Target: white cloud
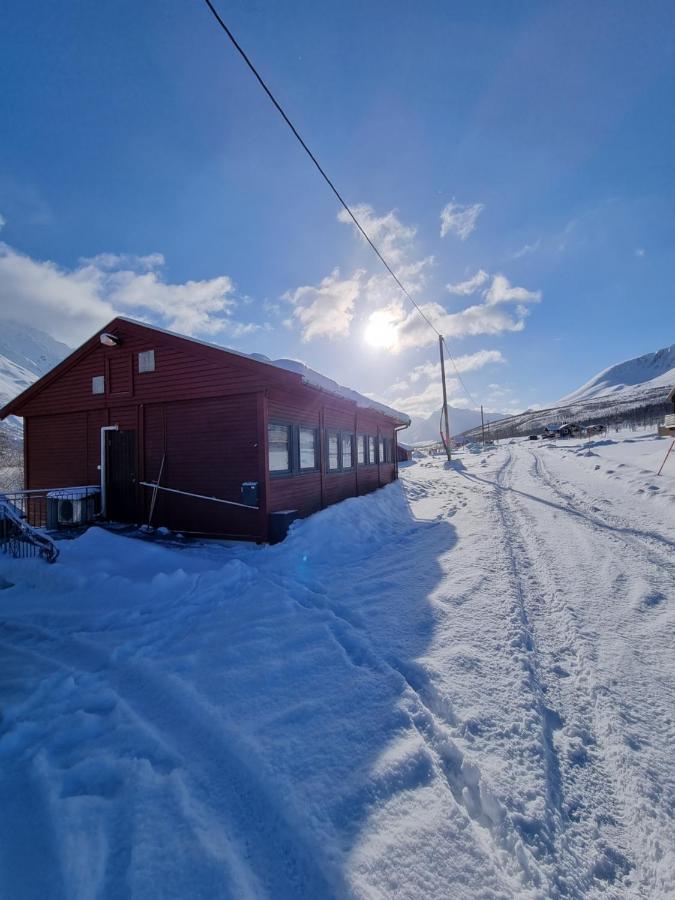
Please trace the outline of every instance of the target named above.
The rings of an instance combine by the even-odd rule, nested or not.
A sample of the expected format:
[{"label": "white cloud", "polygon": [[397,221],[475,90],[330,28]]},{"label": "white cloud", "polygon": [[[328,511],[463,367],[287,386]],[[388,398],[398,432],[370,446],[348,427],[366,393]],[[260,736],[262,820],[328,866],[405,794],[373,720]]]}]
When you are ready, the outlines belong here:
[{"label": "white cloud", "polygon": [[461,240],[465,240],[474,231],[478,217],[484,208],[484,204],[478,203],[466,205],[455,203],[454,198],[441,210],[441,227],[440,234],[442,238],[450,233],[456,234]]},{"label": "white cloud", "polygon": [[491,286],[484,294],[485,300],[488,305],[495,305],[500,303],[516,301],[521,303],[530,302],[538,302],[541,298],[541,291],[536,291],[532,292],[522,287],[512,287],[509,281],[505,276],[499,274],[494,276]]},{"label": "white cloud", "polygon": [[[371,206],[367,204],[357,204],[353,209],[354,214],[368,236],[378,248],[389,264],[395,266],[402,262],[416,234],[416,229],[405,225],[400,221],[394,210],[382,216],[377,216]],[[337,217],[340,222],[353,226],[355,232],[360,239],[364,240],[363,236],[357,228],[346,210],[341,209]]]},{"label": "white cloud", "polygon": [[[478,370],[489,364],[503,364],[508,362],[499,350],[481,350],[471,354],[454,357],[454,367],[451,361],[447,365],[453,371],[466,372]],[[441,374],[440,363],[427,362],[414,368],[409,376],[410,382],[416,382],[423,378],[439,378]]]},{"label": "white cloud", "polygon": [[535,252],[540,248],[541,244],[541,237],[532,244],[526,244],[517,251],[512,254],[510,258],[514,260],[521,258],[531,253]]},{"label": "white cloud", "polygon": [[[489,334],[493,335],[505,332],[517,332],[523,330],[526,310],[519,310],[515,316],[498,307],[478,304],[455,313],[449,313],[438,303],[428,303],[421,306],[422,310],[440,332],[447,338],[460,338],[468,336]],[[401,320],[398,329],[399,349],[428,346],[437,342],[437,336],[413,310]]]},{"label": "white cloud", "polygon": [[293,291],[286,292],[282,297],[294,305],[292,317],[301,325],[302,339],[306,342],[318,337],[326,337],[330,339],[348,336],[352,319],[354,315],[354,306],[361,290],[363,271],[358,269],[350,278],[341,279],[338,267],[317,286],[302,286]]},{"label": "white cloud", "polygon": [[474,293],[488,281],[489,275],[484,270],[480,269],[469,279],[465,281],[452,284],[447,284],[446,288],[450,293],[458,295],[470,295]]},{"label": "white cloud", "polygon": [[72,345],[76,345],[118,314],[129,315],[190,335],[225,335],[233,339],[258,329],[259,325],[237,321],[232,315],[238,305],[232,280],[224,275],[212,279],[171,284],[164,281],[161,270],[164,260],[160,254],[139,257],[107,254],[84,260],[72,269],[61,267],[51,261],[37,260],[19,252],[6,244],[0,242],[0,307],[14,320],[40,326],[56,338]]},{"label": "white cloud", "polygon": [[6,220],[4,216],[1,213],[0,216],[0,230],[2,230],[6,224]]},{"label": "white cloud", "polygon": [[[415,394],[408,395],[404,394],[395,397],[387,402],[394,408],[404,410],[410,416],[427,416],[435,410],[440,410],[442,402],[442,385],[440,381],[432,381],[424,389]],[[459,390],[459,382],[455,379],[446,379],[449,402],[456,406],[461,405],[461,398],[451,399],[451,395]]]},{"label": "white cloud", "polygon": [[[375,323],[369,322],[368,327],[380,328],[388,318],[390,308],[395,309],[394,323],[401,318],[398,312],[401,301],[401,291],[387,272],[379,271],[371,275],[360,269],[342,279],[337,268],[317,286],[302,286],[285,293],[282,297],[295,307],[287,324],[299,326],[304,342],[319,338],[345,338],[349,336],[355,315],[370,310],[376,313]],[[379,217],[368,204],[360,204],[354,207],[354,212],[368,235],[379,248],[387,262],[392,265],[397,276],[411,294],[418,294],[424,288],[429,270],[434,262],[433,255],[415,259],[413,251],[416,229],[403,224],[394,210]],[[342,210],[338,214],[338,221],[353,226],[354,233],[363,240],[362,236],[346,212]]]}]

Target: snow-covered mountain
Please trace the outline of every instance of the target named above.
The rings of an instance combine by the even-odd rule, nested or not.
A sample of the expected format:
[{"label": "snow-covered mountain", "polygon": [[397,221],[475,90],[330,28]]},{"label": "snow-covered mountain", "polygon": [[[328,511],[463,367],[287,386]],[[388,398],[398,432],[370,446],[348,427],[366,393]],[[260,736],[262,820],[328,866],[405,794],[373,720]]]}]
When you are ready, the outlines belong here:
[{"label": "snow-covered mountain", "polygon": [[618,363],[605,369],[551,407],[532,410],[503,419],[494,429],[496,437],[508,437],[540,432],[549,423],[572,421],[588,424],[598,423],[617,426],[627,423],[654,426],[662,421],[665,410],[671,411],[666,401],[669,390],[675,386],[675,343],[654,352]]},{"label": "snow-covered mountain", "polygon": [[[2,320],[0,324],[0,406],[20,393],[72,352],[70,347],[54,339],[39,329],[9,321]],[[4,423],[0,423],[0,428],[11,433],[20,428],[18,420],[11,418]]]},{"label": "snow-covered mountain", "polygon": [[9,321],[0,321],[0,401],[5,402],[15,396],[56,365],[72,351],[70,347],[54,339],[39,329]]},{"label": "snow-covered mountain", "polygon": [[615,396],[621,394],[647,391],[654,388],[669,387],[675,384],[675,342],[669,346],[654,352],[613,365],[600,372],[575,391],[565,396],[559,401],[559,405],[604,396]]},{"label": "snow-covered mountain", "polygon": [[[426,418],[419,417],[413,418],[410,428],[402,432],[400,436],[405,443],[417,443],[425,441],[439,441],[440,409]],[[458,435],[469,429],[481,426],[481,415],[479,410],[464,409],[456,408],[449,406],[450,431],[452,435]],[[505,418],[503,413],[485,413],[485,424]]]}]

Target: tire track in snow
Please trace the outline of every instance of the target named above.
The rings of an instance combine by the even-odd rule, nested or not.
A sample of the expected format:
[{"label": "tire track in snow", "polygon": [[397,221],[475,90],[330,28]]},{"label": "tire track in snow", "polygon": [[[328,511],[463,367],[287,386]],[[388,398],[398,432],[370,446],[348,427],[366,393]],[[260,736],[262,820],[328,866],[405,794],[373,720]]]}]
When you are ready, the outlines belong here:
[{"label": "tire track in snow", "polygon": [[[520,560],[524,578],[529,582],[526,594],[533,629],[536,634],[542,685],[549,704],[553,695],[559,714],[560,751],[558,755],[562,803],[559,808],[561,825],[560,842],[572,862],[576,860],[578,869],[569,885],[567,872],[560,884],[563,892],[588,894],[593,890],[600,893],[603,883],[618,880],[628,874],[633,864],[628,861],[630,842],[625,841],[618,826],[624,817],[618,786],[606,761],[596,734],[594,710],[599,699],[594,689],[595,650],[592,641],[581,629],[576,616],[565,600],[565,591],[574,591],[574,583],[564,569],[559,570],[558,559],[566,559],[566,547],[548,547],[543,536],[543,530],[531,513],[521,493],[511,490],[519,462],[510,455],[512,462],[508,481],[501,482],[506,491],[505,502],[514,514],[512,524],[517,529],[524,556]],[[586,824],[594,818],[597,824],[589,829]]]},{"label": "tire track in snow", "polygon": [[[404,661],[391,654],[382,654],[372,641],[365,626],[315,579],[309,584],[289,576],[263,574],[273,585],[280,586],[300,606],[320,613],[333,639],[352,666],[366,667],[386,678],[392,679],[402,699],[402,707],[434,763],[438,774],[445,783],[461,814],[466,816],[469,827],[475,832],[477,844],[491,846],[491,854],[516,896],[525,896],[524,891],[547,887],[547,878],[508,810],[497,798],[486,777],[469,753],[459,746],[458,722],[448,698],[437,689],[424,667],[412,661]],[[421,521],[414,527],[418,537],[411,535],[396,546],[396,566],[410,571],[419,557],[424,554],[419,544],[420,532],[427,540],[436,541],[439,521]],[[349,584],[351,568],[355,580],[362,581],[362,563],[343,566],[341,584]],[[382,557],[378,563],[391,576],[392,563]]]},{"label": "tire track in snow", "polygon": [[[669,572],[670,583],[675,582],[675,565],[671,554],[675,549],[675,542],[653,533],[645,532],[635,528],[612,512],[603,511],[603,519],[593,513],[597,511],[590,502],[584,502],[578,493],[569,493],[560,489],[560,480],[552,476],[539,454],[528,450],[535,462],[537,476],[566,507],[568,512],[579,517],[586,527],[591,527],[595,533],[600,530],[605,531],[615,540],[620,541],[643,554],[650,563]],[[566,482],[566,488],[573,488],[572,483]],[[664,546],[667,552],[663,552]]]},{"label": "tire track in snow", "polygon": [[[592,644],[594,651],[600,634],[615,634],[627,650],[617,655],[612,672],[598,675],[597,653],[590,652],[586,680],[591,686],[592,716],[606,756],[617,771],[615,793],[623,795],[625,844],[632,847],[640,893],[645,896],[668,895],[669,889],[660,877],[660,863],[668,858],[663,846],[672,832],[672,816],[675,809],[675,783],[670,770],[659,770],[658,752],[675,745],[675,724],[673,720],[672,685],[661,685],[650,676],[658,669],[658,654],[646,670],[642,658],[648,658],[655,633],[649,609],[624,603],[632,586],[638,594],[649,584],[649,596],[672,596],[673,578],[665,572],[661,555],[634,536],[634,529],[627,525],[628,535],[613,528],[595,527],[591,517],[575,516],[573,521],[583,523],[584,539],[579,541],[579,557],[588,576],[586,587],[593,584],[603,556],[614,580],[604,586],[600,578],[599,592],[592,598],[599,610],[608,609],[606,621],[598,620],[595,636],[585,637],[573,612],[568,611],[576,627],[579,646]],[[534,465],[533,477],[560,499],[566,497],[551,484],[538,458],[529,450]],[[556,554],[549,551],[552,568],[556,571]],[[629,700],[623,697],[627,690],[638,693]],[[663,628],[668,627],[668,619],[663,620]]]}]

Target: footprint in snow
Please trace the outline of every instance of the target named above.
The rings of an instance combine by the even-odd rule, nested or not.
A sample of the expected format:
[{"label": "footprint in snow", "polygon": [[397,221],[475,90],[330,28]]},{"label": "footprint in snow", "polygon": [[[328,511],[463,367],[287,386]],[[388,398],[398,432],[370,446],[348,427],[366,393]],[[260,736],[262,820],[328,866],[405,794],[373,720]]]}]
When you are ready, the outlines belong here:
[{"label": "footprint in snow", "polygon": [[639,606],[645,609],[652,609],[662,604],[668,598],[662,593],[657,591],[647,594],[642,600]]}]

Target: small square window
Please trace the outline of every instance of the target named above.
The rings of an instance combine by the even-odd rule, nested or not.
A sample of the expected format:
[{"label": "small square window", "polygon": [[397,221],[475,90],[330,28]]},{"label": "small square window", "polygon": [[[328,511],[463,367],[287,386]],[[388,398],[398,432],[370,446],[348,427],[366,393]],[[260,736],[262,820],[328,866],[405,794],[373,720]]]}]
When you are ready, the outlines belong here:
[{"label": "small square window", "polygon": [[92,394],[105,394],[105,378],[102,374],[98,376],[92,376]]},{"label": "small square window", "polygon": [[138,357],[138,369],[139,373],[155,372],[155,355],[154,350],[145,351],[139,352]]}]

